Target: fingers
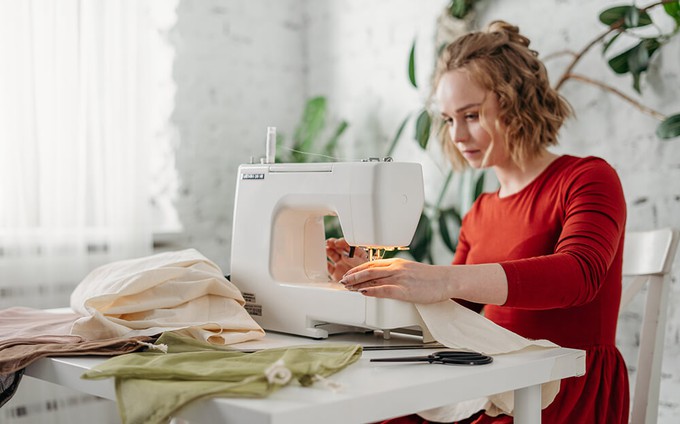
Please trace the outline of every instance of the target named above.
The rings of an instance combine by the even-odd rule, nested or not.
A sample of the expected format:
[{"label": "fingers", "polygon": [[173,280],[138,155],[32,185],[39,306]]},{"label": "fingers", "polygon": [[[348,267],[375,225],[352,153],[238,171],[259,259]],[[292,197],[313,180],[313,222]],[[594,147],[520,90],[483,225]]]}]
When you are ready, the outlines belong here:
[{"label": "fingers", "polygon": [[342,259],[342,256],[340,252],[339,253],[336,249],[327,246],[326,249],[326,255],[332,262],[337,263]]},{"label": "fingers", "polygon": [[366,287],[357,291],[364,295],[370,297],[383,298],[402,299],[401,292],[396,286],[388,285],[382,285],[384,286]]},{"label": "fingers", "polygon": [[387,267],[391,265],[394,261],[393,259],[383,259],[379,260],[375,260],[370,262],[362,262],[358,264],[348,271],[345,275],[348,276],[370,269],[380,267]]},{"label": "fingers", "polygon": [[[326,240],[326,250],[327,254],[332,260],[336,261],[341,259],[350,257],[350,246],[344,238],[337,239],[335,238],[330,238]],[[353,258],[357,258],[362,260],[362,262],[368,259],[368,255],[366,251],[361,248],[355,248],[354,251]]]},{"label": "fingers", "polygon": [[393,272],[387,268],[385,264],[379,264],[375,262],[372,262],[361,265],[350,270],[338,281],[345,286],[348,290],[355,291],[360,291],[361,289],[374,287],[388,283],[390,277],[392,277]]},{"label": "fingers", "polygon": [[344,238],[337,239],[335,238],[330,238],[326,240],[326,250],[334,250],[339,253],[344,252],[349,252],[350,247]]},{"label": "fingers", "polygon": [[328,256],[330,260],[327,261],[327,270],[333,281],[339,281],[348,271],[354,267],[363,263],[362,259],[351,259],[343,257],[339,257],[329,254]]}]

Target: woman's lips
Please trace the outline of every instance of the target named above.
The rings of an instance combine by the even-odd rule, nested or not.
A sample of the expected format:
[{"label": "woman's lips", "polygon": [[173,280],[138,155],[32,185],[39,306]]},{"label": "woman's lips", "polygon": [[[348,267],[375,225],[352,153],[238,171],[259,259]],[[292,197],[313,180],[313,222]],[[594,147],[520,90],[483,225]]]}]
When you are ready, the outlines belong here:
[{"label": "woman's lips", "polygon": [[469,149],[471,150],[465,150],[461,151],[462,155],[467,158],[473,157],[481,153],[481,151],[479,150],[475,150]]}]

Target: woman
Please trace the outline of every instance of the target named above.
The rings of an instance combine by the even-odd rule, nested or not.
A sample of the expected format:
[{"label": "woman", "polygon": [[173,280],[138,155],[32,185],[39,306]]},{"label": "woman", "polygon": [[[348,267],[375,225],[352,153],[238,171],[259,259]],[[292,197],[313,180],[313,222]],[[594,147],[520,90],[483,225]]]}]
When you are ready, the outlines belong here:
[{"label": "woman", "polygon": [[[474,168],[492,168],[501,184],[498,192],[482,194],[464,218],[452,266],[427,265],[400,259],[365,262],[360,258],[348,258],[346,241],[328,240],[329,274],[348,288],[368,296],[393,298],[418,303],[436,302],[452,298],[483,310],[487,318],[529,339],[548,339],[562,346],[587,350],[585,376],[563,380],[556,400],[543,411],[543,423],[627,423],[629,395],[626,366],[614,343],[621,290],[621,265],[626,213],[624,197],[616,172],[602,158],[558,156],[547,149],[557,143],[557,132],[570,113],[569,105],[550,87],[546,70],[518,28],[497,20],[484,31],[464,35],[446,48],[438,65],[435,94],[445,123],[442,142],[454,165],[465,163]],[[511,416],[491,417],[481,413],[469,420],[476,423],[511,423]],[[392,422],[424,422],[415,414]]]}]

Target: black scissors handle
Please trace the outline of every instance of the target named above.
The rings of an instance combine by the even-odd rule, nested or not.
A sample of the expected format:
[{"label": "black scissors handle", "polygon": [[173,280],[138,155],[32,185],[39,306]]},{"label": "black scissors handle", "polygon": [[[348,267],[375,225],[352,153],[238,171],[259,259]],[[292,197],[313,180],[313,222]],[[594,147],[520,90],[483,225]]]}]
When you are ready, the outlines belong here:
[{"label": "black scissors handle", "polygon": [[376,358],[370,359],[370,362],[423,362],[453,365],[482,365],[490,363],[494,360],[492,357],[475,352],[463,351],[441,351],[425,356],[396,357],[390,358]]}]

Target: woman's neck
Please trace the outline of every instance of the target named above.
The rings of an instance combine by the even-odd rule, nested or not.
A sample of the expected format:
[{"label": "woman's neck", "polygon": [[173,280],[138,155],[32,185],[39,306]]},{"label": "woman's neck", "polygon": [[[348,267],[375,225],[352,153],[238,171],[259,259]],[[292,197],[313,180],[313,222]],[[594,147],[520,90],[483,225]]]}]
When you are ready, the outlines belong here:
[{"label": "woman's neck", "polygon": [[557,157],[559,156],[544,149],[537,155],[525,162],[523,167],[509,160],[507,164],[494,166],[494,170],[498,179],[500,184],[499,197],[503,198],[514,194],[522,190],[528,185],[550,165]]}]

